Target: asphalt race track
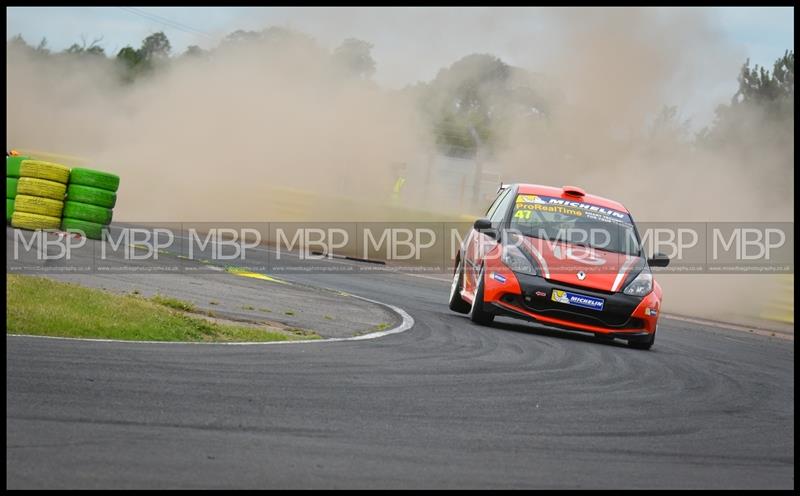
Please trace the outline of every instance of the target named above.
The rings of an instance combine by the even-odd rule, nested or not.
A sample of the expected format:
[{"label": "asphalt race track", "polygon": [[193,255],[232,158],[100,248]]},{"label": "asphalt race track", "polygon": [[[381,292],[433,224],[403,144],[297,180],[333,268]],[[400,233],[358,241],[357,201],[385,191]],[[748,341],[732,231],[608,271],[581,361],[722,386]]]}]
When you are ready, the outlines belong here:
[{"label": "asphalt race track", "polygon": [[7,336],[7,488],[17,488],[675,488],[794,488],[794,342],[662,318],[652,351],[637,351],[620,344],[602,344],[593,338],[500,318],[491,328],[480,327],[447,309],[449,282],[404,274],[288,274],[284,279],[334,288],[399,306],[413,317],[416,325],[406,332],[363,341],[244,346],[94,342]]}]

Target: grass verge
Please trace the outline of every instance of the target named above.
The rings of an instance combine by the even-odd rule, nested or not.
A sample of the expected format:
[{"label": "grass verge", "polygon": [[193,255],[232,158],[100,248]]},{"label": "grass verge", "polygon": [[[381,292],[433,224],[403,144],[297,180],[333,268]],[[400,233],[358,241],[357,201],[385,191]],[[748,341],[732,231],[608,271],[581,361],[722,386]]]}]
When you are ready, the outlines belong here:
[{"label": "grass verge", "polygon": [[184,306],[179,304],[171,305],[180,300],[158,303],[134,296],[114,294],[73,284],[59,282],[39,277],[7,274],[7,333],[51,336],[130,340],[222,342],[247,341],[282,341],[314,338],[308,335],[299,335],[266,326],[256,327],[229,325],[187,315],[180,309],[171,308]]},{"label": "grass verge", "polygon": [[195,312],[196,308],[194,304],[185,301],[170,297],[157,294],[149,299],[150,300],[161,305],[169,307],[178,310],[186,312]]}]

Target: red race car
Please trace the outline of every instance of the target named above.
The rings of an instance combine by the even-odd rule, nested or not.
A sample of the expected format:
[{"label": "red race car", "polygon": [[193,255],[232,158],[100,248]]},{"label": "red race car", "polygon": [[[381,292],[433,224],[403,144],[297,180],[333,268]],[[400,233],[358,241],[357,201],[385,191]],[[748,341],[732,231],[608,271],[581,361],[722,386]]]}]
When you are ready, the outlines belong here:
[{"label": "red race car", "polygon": [[476,220],[472,230],[457,254],[449,304],[451,310],[468,315],[475,323],[489,325],[497,315],[519,318],[558,328],[592,333],[604,339],[621,338],[634,348],[649,349],[654,343],[662,297],[661,286],[653,279],[650,266],[668,266],[669,258],[659,253],[648,259],[644,256],[638,231],[630,214],[621,203],[585,193],[581,188],[567,185],[562,188],[525,184],[502,186],[484,218]]}]

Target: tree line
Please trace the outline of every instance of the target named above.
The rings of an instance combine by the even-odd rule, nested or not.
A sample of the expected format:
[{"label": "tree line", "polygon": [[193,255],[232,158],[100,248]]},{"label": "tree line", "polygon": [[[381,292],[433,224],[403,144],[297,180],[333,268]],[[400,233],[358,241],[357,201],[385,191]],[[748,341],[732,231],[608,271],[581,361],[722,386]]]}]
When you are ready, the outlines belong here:
[{"label": "tree line", "polygon": [[[411,94],[428,120],[436,143],[441,152],[452,156],[475,157],[481,150],[489,154],[504,144],[505,131],[515,118],[546,122],[561,102],[562,94],[547,89],[542,77],[524,69],[510,65],[490,54],[470,54],[440,70],[432,80],[411,85],[402,90]],[[755,130],[766,125],[785,131],[769,134],[770,146],[793,146],[794,52],[788,50],[773,63],[772,71],[757,65],[751,68],[749,59],[742,66],[738,75],[738,89],[727,104],[719,105],[713,122],[688,139],[696,146],[718,147],[760,144],[765,138]],[[216,48],[205,50],[193,44],[180,55],[174,55],[171,43],[163,32],[154,33],[143,39],[140,47],[126,46],[112,56],[106,54],[98,38],[87,44],[85,39],[58,53],[50,52],[45,38],[37,46],[29,45],[19,34],[7,41],[7,48],[21,50],[38,57],[86,57],[113,63],[123,84],[133,84],[180,59],[200,59],[213,57],[216,52],[247,43],[315,43],[312,37],[283,27],[269,27],[260,31],[238,30],[226,36]],[[331,63],[349,77],[370,82],[377,65],[371,53],[373,44],[350,37],[329,53]],[[677,107],[664,107],[652,124],[652,133],[686,134],[689,122],[681,122]]]}]

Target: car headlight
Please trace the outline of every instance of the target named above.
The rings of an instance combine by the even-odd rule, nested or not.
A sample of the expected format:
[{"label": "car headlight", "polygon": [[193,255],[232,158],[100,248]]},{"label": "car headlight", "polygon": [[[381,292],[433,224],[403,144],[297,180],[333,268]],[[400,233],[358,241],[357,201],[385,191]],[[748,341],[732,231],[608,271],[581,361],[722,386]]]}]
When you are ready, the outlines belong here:
[{"label": "car headlight", "polygon": [[511,245],[504,245],[501,260],[505,265],[509,267],[512,271],[532,275],[537,275],[534,267],[530,260],[526,257],[518,247]]},{"label": "car headlight", "polygon": [[652,273],[648,270],[644,269],[624,290],[624,294],[636,296],[643,296],[649,294],[653,288],[653,282]]}]

